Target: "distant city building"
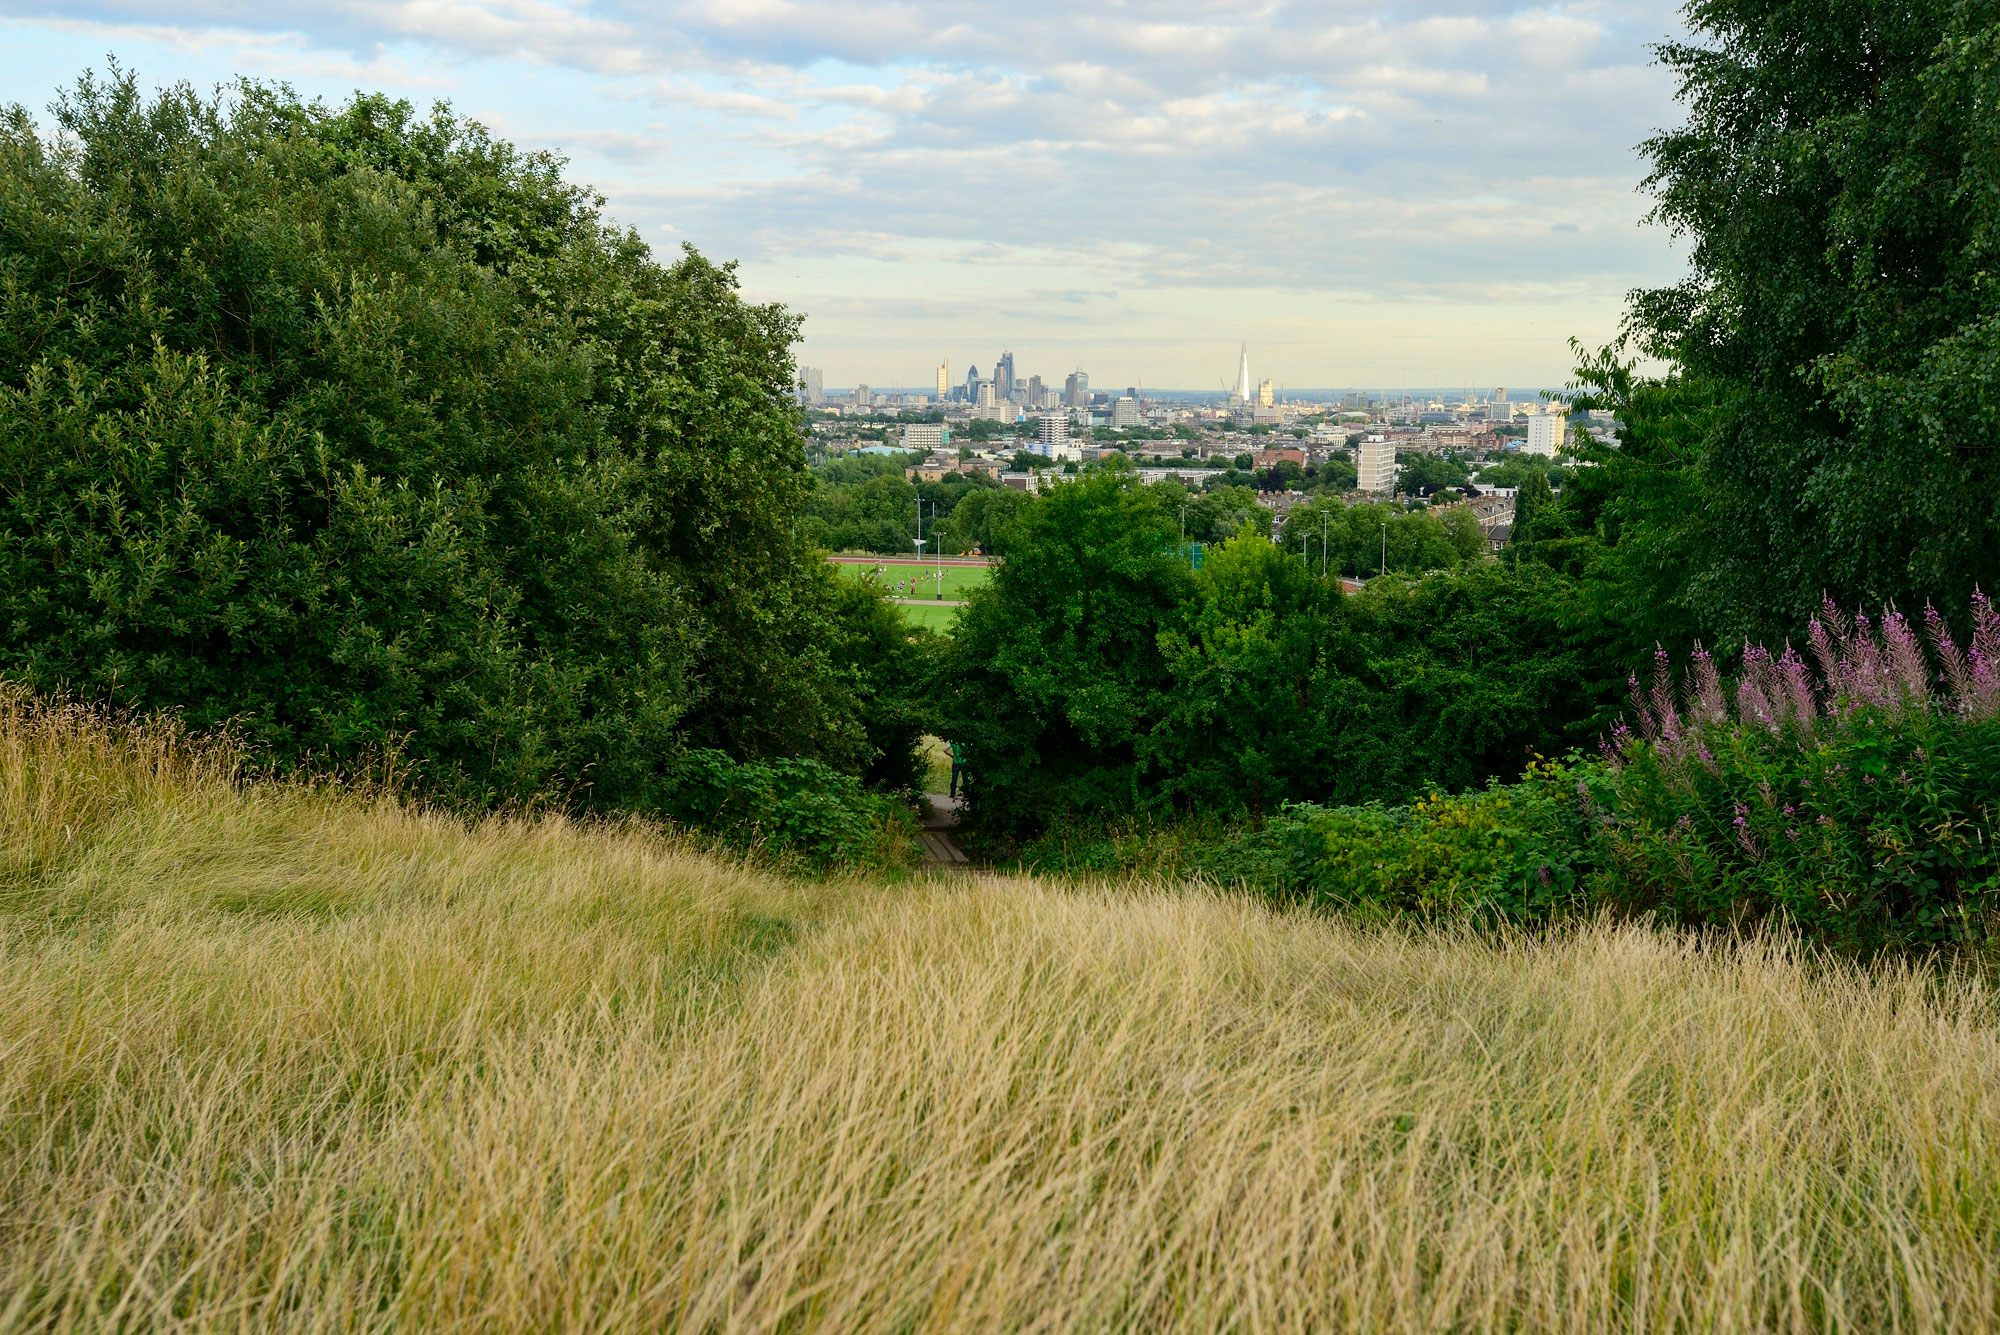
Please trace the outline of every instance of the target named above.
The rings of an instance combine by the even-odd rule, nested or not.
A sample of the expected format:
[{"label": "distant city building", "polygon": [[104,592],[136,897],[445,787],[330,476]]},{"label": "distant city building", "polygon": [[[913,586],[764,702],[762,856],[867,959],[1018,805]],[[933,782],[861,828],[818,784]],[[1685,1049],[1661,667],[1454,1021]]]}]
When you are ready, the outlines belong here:
[{"label": "distant city building", "polygon": [[976,364],[968,367],[968,372],[964,387],[966,401],[977,404],[978,400],[978,390],[980,379]]},{"label": "distant city building", "polygon": [[1257,404],[1262,407],[1271,407],[1274,403],[1274,388],[1273,383],[1269,378],[1259,382],[1257,389]]},{"label": "distant city building", "polygon": [[1063,397],[1063,405],[1069,407],[1078,407],[1087,405],[1090,401],[1089,380],[1088,375],[1080,370],[1069,373],[1066,379]]},{"label": "distant city building", "polygon": [[1128,396],[1120,396],[1111,405],[1111,425],[1115,428],[1137,426],[1140,421],[1139,407],[1135,398]]},{"label": "distant city building", "polygon": [[1014,359],[1011,351],[1004,351],[996,365],[993,380],[996,398],[1004,401],[1011,398],[1014,387]]},{"label": "distant city building", "polygon": [[947,358],[939,363],[936,372],[936,399],[941,403],[945,401],[950,391],[949,363]]},{"label": "distant city building", "polygon": [[1046,407],[1046,391],[1041,377],[1037,375],[1030,378],[1027,383],[1025,401],[1028,407],[1035,409]]},{"label": "distant city building", "polygon": [[1033,452],[1054,460],[1073,460],[1081,457],[1081,450],[1072,443],[1069,433],[1069,423],[1065,414],[1044,414],[1039,420],[1037,437]]},{"label": "distant city building", "polygon": [[1565,447],[1567,434],[1567,415],[1560,412],[1545,412],[1527,418],[1527,438],[1522,450],[1526,453],[1552,458]]},{"label": "distant city building", "polygon": [[995,405],[998,399],[994,382],[981,380],[976,383],[976,402],[981,407],[990,407]]},{"label": "distant city building", "polygon": [[1250,403],[1252,391],[1247,355],[1247,342],[1241,346],[1238,384],[1231,397],[1231,407],[1240,407]]},{"label": "distant city building", "polygon": [[864,409],[872,406],[872,398],[870,389],[866,384],[856,385],[853,394],[853,403],[855,407]]},{"label": "distant city building", "polygon": [[822,368],[800,367],[799,375],[801,398],[806,404],[821,404],[825,400],[824,375]]},{"label": "distant city building", "polygon": [[945,448],[949,440],[949,430],[941,424],[931,423],[908,423],[902,427],[902,444],[907,449],[939,450]]},{"label": "distant city building", "polygon": [[1397,468],[1395,457],[1395,443],[1379,435],[1370,435],[1363,440],[1357,451],[1357,490],[1387,495],[1394,490]]}]

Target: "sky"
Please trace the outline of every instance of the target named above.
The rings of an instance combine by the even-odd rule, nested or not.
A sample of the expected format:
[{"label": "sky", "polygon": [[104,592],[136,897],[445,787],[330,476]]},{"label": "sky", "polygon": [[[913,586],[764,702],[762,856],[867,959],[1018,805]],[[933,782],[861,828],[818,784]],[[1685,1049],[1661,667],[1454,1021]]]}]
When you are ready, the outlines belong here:
[{"label": "sky", "polygon": [[1519,6],[1471,1],[1273,3],[1269,0],[1021,0],[1008,4],[921,0],[0,0],[0,96],[41,116],[60,88],[113,56],[149,84],[217,85],[244,74],[338,102],[358,88],[451,106],[520,144],[566,154],[571,175],[605,195],[608,213],[664,252],[689,242],[714,259],[739,261],[744,293],[805,314],[801,363],[823,367],[826,385],[925,386],[946,358],[954,382],[1011,348],[1020,377],[1088,370],[1094,385],[1210,390],[1235,381],[1239,345],[1248,343],[1253,377],[1292,387],[1559,386],[1569,377],[1571,336],[1597,346],[1616,335],[1627,291],[1677,278],[1683,260],[1664,229],[1647,224],[1640,142],[1682,117],[1650,47],[1682,33],[1677,8],[1650,0]]}]

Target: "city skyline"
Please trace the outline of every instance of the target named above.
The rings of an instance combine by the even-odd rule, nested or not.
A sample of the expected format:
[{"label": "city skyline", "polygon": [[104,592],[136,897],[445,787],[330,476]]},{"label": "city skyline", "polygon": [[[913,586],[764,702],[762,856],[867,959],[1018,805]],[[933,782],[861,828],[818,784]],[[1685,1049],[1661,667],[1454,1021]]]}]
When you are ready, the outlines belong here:
[{"label": "city skyline", "polygon": [[1235,0],[1159,0],[1136,9],[1054,7],[1030,0],[999,23],[971,0],[714,3],[679,0],[464,0],[449,7],[368,0],[167,6],[156,0],[16,0],[0,27],[0,62],[10,95],[37,116],[78,73],[115,55],[150,88],[183,79],[205,89],[238,74],[280,80],[335,103],[359,87],[427,103],[438,97],[525,147],[569,154],[569,175],[604,192],[610,216],[665,253],[688,241],[716,260],[738,260],[746,296],[782,302],[807,316],[799,358],[839,385],[886,374],[920,386],[945,349],[1010,347],[1047,377],[1087,364],[1102,383],[1153,380],[1197,390],[1233,373],[1237,344],[1263,349],[1257,376],[1286,385],[1342,378],[1416,385],[1466,378],[1559,384],[1570,367],[1569,337],[1594,345],[1614,337],[1628,290],[1674,280],[1682,264],[1664,232],[1644,226],[1637,143],[1681,117],[1648,45],[1681,34],[1677,12],[1658,0],[1607,0],[1523,9],[1482,0],[1419,3],[1390,13],[1356,3],[1242,5]]},{"label": "city skyline", "polygon": [[[800,373],[820,394],[837,395],[863,386],[875,394],[924,395],[939,400],[969,396],[969,382],[996,383],[994,373],[1006,358],[1028,369],[1011,377],[1012,387],[1039,380],[1053,393],[1063,394],[1077,387],[1064,385],[1065,378],[1083,374],[1085,391],[1116,396],[1134,388],[1142,394],[1222,398],[1243,396],[1246,383],[1252,398],[1266,377],[1251,370],[1252,348],[1247,342],[1238,344],[1234,376],[1214,378],[1211,384],[1178,385],[1158,382],[1152,377],[1122,378],[1098,374],[1093,385],[1090,366],[1071,366],[1054,372],[1007,348],[997,357],[989,357],[984,372],[976,356],[938,356],[933,378],[898,380],[891,374],[878,374],[841,382],[823,368],[800,361]],[[1396,382],[1345,383],[1329,379],[1295,385],[1273,380],[1273,390],[1281,397],[1363,392],[1396,395],[1475,395],[1482,398],[1497,391],[1509,392],[1509,383],[1488,377],[1427,384]],[[1565,375],[1540,382],[1514,381],[1512,395],[1561,391],[1571,378]],[[964,375],[954,374],[953,366],[963,367]]]}]

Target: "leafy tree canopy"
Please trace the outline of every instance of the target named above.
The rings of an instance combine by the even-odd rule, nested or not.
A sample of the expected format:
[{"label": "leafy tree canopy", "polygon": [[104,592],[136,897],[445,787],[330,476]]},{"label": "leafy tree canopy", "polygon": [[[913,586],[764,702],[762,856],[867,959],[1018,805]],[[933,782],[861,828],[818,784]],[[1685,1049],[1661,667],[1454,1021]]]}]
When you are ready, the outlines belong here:
[{"label": "leafy tree canopy", "polygon": [[53,135],[17,106],[0,113],[0,673],[141,707],[178,706],[198,726],[231,721],[274,757],[343,760],[391,744],[439,783],[484,800],[556,789],[596,804],[650,805],[687,747],[718,747],[737,757],[818,757],[856,772],[873,761],[853,672],[872,631],[851,628],[828,575],[793,523],[809,487],[792,389],[795,316],[740,300],[733,272],[688,250],[662,264],[547,155],[522,152],[453,115],[365,95],[334,109],[249,81],[210,99],[181,86],[148,100],[127,73],[83,80],[55,107]]},{"label": "leafy tree canopy", "polygon": [[1672,394],[1629,384],[1649,401],[1620,403],[1600,364],[1586,369],[1605,406],[1655,413],[1654,442],[1684,437],[1702,521],[1684,599],[1710,627],[1755,636],[1794,632],[1825,590],[1847,603],[1963,606],[1973,586],[2000,578],[2000,396],[2000,291],[1991,272],[2000,241],[2000,6],[1989,0],[1806,4],[1766,0],[1698,0],[1686,10],[1696,39],[1662,47],[1661,59],[1678,77],[1688,122],[1647,142],[1657,217],[1690,245],[1690,273],[1680,284],[1635,295],[1630,332],[1639,349],[1673,363]]}]

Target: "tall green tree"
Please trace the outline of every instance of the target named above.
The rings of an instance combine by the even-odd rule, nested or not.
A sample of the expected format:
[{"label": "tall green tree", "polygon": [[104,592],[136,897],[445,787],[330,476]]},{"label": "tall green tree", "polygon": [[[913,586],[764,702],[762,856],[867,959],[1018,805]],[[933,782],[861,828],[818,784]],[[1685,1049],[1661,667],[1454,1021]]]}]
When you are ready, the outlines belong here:
[{"label": "tall green tree", "polygon": [[1181,810],[1232,811],[1246,808],[1258,817],[1311,784],[1327,740],[1328,706],[1347,703],[1324,698],[1323,664],[1329,603],[1338,602],[1337,590],[1311,573],[1295,554],[1281,549],[1247,523],[1229,540],[1208,554],[1182,618],[1162,631],[1160,642],[1175,683],[1164,710],[1140,748],[1149,769],[1149,796]]},{"label": "tall green tree", "polygon": [[1535,471],[1527,474],[1523,479],[1516,494],[1511,536],[1514,542],[1526,542],[1540,536],[1539,529],[1553,519],[1552,511],[1557,503],[1545,472]]},{"label": "tall green tree", "polygon": [[1973,586],[2000,580],[2000,396],[2000,289],[1991,278],[2000,232],[2000,5],[1991,0],[1919,0],[1901,5],[1783,0],[1697,0],[1686,9],[1694,39],[1661,47],[1662,62],[1678,76],[1688,122],[1647,142],[1657,217],[1688,242],[1691,268],[1684,282],[1635,296],[1631,327],[1642,351],[1667,359],[1701,410],[1692,499],[1703,509],[1690,598],[1701,619],[1715,629],[1768,638],[1793,631],[1825,590],[1847,603],[1963,606]]},{"label": "tall green tree", "polygon": [[1130,811],[1144,801],[1138,742],[1161,715],[1170,672],[1158,637],[1193,589],[1193,574],[1178,550],[1178,525],[1152,489],[1140,486],[1130,473],[1091,473],[1054,486],[1017,514],[1006,532],[1006,556],[988,585],[973,592],[944,654],[944,727],[967,751],[974,811],[983,828],[1001,834],[1024,833],[1066,813]]},{"label": "tall green tree", "polygon": [[55,107],[53,135],[17,106],[0,115],[0,673],[135,706],[180,708],[198,726],[231,722],[274,757],[343,760],[391,743],[437,783],[486,799],[554,789],[593,804],[649,805],[688,748],[821,759],[857,771],[872,758],[857,699],[832,654],[844,614],[795,521],[809,486],[793,399],[795,316],[740,300],[733,272],[688,250],[664,263],[602,217],[598,198],[563,180],[559,159],[520,151],[454,116],[365,95],[334,109],[252,82],[211,98],[177,87],[148,100],[129,74],[83,81]]}]

